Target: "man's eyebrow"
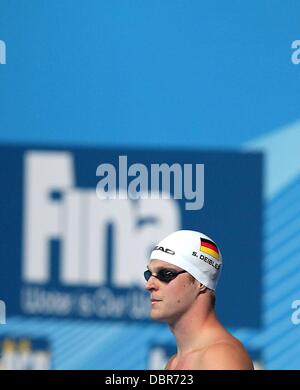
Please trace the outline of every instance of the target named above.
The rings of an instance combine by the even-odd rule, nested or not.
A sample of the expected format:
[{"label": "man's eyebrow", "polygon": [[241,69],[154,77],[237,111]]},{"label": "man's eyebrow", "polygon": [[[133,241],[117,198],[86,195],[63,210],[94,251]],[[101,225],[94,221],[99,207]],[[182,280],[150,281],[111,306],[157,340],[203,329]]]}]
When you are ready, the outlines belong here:
[{"label": "man's eyebrow", "polygon": [[154,272],[156,273],[162,270],[165,270],[177,272],[179,271],[174,268],[170,267],[159,266],[156,268],[155,266],[153,271],[151,271],[151,270],[148,265],[147,268],[150,272]]}]

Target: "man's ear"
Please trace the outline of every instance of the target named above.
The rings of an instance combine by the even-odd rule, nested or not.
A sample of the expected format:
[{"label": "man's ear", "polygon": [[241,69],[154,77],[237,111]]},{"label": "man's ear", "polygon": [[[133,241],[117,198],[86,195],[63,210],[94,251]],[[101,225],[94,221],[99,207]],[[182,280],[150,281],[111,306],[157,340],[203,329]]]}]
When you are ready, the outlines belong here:
[{"label": "man's ear", "polygon": [[206,286],[199,282],[198,283],[198,287],[197,285],[198,289],[198,295],[205,292],[207,288]]}]

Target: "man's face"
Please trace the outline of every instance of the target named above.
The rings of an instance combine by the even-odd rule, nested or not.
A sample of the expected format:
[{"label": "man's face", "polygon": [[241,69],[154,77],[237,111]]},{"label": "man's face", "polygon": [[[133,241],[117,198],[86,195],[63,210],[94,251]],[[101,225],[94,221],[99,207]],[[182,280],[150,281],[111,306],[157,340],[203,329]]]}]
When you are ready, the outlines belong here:
[{"label": "man's face", "polygon": [[[151,312],[150,314],[152,319],[165,321],[169,323],[173,322],[185,313],[195,300],[198,294],[197,286],[198,282],[193,282],[187,272],[177,274],[175,278],[168,282],[162,281],[152,275],[146,283],[145,288],[150,292],[151,308]],[[180,268],[167,262],[159,260],[152,260],[148,266],[149,271],[154,275],[163,270],[167,276],[166,269],[172,272],[176,272],[184,271]]]}]

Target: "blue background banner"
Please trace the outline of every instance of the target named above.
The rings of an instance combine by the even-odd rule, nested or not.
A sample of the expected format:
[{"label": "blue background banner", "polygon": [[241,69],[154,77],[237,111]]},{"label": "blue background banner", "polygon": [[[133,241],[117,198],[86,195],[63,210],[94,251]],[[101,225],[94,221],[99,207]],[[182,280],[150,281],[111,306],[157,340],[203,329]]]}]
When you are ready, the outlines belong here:
[{"label": "blue background banner", "polygon": [[[1,197],[1,218],[3,226],[0,254],[5,272],[1,274],[0,294],[6,302],[10,314],[49,315],[65,318],[90,318],[128,320],[147,320],[149,316],[149,307],[142,277],[151,249],[157,244],[149,229],[157,230],[158,241],[166,235],[160,219],[168,218],[169,230],[187,229],[204,231],[215,238],[220,245],[226,266],[222,275],[218,297],[221,318],[227,326],[233,326],[255,328],[261,325],[262,210],[262,156],[256,153],[181,151],[83,149],[16,147],[1,147],[0,166],[8,165],[10,170],[1,170],[0,181],[15,191],[5,191]],[[152,164],[166,164],[170,167],[177,163],[181,166],[184,186],[184,167],[188,164],[194,167],[191,185],[198,185],[195,170],[196,164],[204,164],[204,188],[198,188],[204,195],[204,203],[200,210],[186,210],[186,199],[175,200],[161,200],[142,199],[134,201],[130,199],[102,200],[96,197],[97,168],[100,164],[109,163],[116,168],[117,177],[122,174],[119,168],[119,156],[127,156],[127,168],[138,162],[145,166],[150,176]],[[66,225],[54,231],[50,226],[52,215],[58,211],[58,224]],[[92,244],[101,247],[101,251],[94,250],[93,257],[88,257],[92,239]],[[139,248],[141,237],[149,232],[144,248]],[[66,161],[70,162],[69,177],[63,175]],[[111,308],[124,301],[128,301],[123,308],[115,311]],[[170,188],[174,190],[175,175],[170,175]],[[253,282],[257,288],[249,294]],[[99,273],[98,277],[90,274],[90,270]],[[133,275],[125,279],[122,272]],[[123,230],[128,232],[123,246],[124,236]],[[148,212],[142,210],[146,201]],[[71,242],[72,250],[65,249]],[[93,219],[88,213],[92,207]],[[75,256],[69,259],[70,255],[75,252]],[[133,178],[128,177],[128,185]],[[79,231],[74,231],[76,223]],[[76,274],[77,266],[80,274]]]}]

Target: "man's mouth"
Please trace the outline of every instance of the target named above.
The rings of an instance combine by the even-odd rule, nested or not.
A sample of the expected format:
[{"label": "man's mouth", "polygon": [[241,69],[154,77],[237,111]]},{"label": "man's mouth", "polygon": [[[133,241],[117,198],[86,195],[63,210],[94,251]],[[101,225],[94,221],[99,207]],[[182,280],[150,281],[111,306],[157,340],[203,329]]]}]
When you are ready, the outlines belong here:
[{"label": "man's mouth", "polygon": [[162,301],[159,299],[152,298],[150,299],[152,304]]}]

